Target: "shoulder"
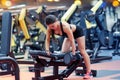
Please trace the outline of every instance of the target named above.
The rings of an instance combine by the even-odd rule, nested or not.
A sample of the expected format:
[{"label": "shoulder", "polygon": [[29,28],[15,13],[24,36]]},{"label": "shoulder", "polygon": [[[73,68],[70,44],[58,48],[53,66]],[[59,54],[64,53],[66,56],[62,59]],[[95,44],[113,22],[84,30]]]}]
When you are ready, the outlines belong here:
[{"label": "shoulder", "polygon": [[69,26],[70,24],[66,22],[61,22],[63,27],[64,28],[69,28]]},{"label": "shoulder", "polygon": [[69,23],[64,21],[60,23],[64,24],[62,25],[69,25]]}]

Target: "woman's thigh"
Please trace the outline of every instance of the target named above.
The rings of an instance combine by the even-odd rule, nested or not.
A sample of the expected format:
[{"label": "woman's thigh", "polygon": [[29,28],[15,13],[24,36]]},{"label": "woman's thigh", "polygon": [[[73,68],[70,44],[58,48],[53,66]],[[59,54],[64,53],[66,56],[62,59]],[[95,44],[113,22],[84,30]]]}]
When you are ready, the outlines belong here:
[{"label": "woman's thigh", "polygon": [[83,36],[76,39],[76,40],[78,44],[78,49],[79,49],[82,55],[85,51],[85,36]]}]

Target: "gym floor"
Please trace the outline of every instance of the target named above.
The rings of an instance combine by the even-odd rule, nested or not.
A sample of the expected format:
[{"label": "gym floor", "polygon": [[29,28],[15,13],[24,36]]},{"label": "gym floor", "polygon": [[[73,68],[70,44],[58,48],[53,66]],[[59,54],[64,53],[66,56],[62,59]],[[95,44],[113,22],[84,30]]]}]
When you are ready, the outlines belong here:
[{"label": "gym floor", "polygon": [[[112,56],[112,57],[113,58],[109,60],[103,60],[98,63],[95,63],[91,64],[91,68],[94,70],[97,70],[97,75],[95,78],[94,76],[92,80],[120,80],[120,56],[116,55],[117,56],[113,56],[112,55],[113,51],[114,50],[101,50],[99,56],[103,55],[106,56]],[[34,65],[19,64],[20,70],[20,80],[32,80],[32,77],[34,77],[34,72],[29,72],[28,67],[30,67]],[[83,80],[83,77],[81,76],[76,75],[74,71],[69,77],[64,79],[65,80]],[[45,72],[42,72],[42,76],[44,76],[52,74],[52,67],[46,67],[45,70]],[[14,80],[14,76],[8,75],[3,75],[5,76],[0,76],[0,80]],[[61,71],[66,67],[60,67],[60,71]]]}]

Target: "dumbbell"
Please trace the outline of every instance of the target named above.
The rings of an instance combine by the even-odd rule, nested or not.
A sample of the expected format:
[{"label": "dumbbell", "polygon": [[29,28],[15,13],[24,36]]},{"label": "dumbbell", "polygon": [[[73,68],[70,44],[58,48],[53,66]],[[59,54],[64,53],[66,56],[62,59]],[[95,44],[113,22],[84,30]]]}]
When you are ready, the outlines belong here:
[{"label": "dumbbell", "polygon": [[78,52],[74,55],[73,56],[71,52],[67,53],[66,53],[64,57],[64,60],[63,60],[66,65],[67,63],[67,65],[72,63],[74,61],[78,60],[82,60],[80,53]]}]

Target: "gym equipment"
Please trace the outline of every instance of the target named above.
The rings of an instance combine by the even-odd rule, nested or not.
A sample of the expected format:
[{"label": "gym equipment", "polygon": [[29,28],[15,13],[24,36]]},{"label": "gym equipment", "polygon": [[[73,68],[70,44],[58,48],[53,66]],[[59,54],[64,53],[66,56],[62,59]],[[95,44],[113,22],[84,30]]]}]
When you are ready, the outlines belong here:
[{"label": "gym equipment", "polygon": [[[17,37],[16,41],[17,39],[19,42],[19,48],[20,46],[23,50],[23,46],[27,40],[29,40],[31,37],[28,31],[26,22],[25,21],[25,17],[27,13],[27,9],[26,8],[22,8],[21,12],[20,13],[18,21],[19,21],[21,29],[22,29],[22,33],[23,33],[25,38],[22,38],[22,40],[20,40],[20,37]],[[26,55],[21,57],[27,58],[28,57],[28,53],[24,50],[24,55]],[[19,39],[18,40],[18,38],[19,38]],[[22,46],[21,47],[21,45],[22,45]]]},{"label": "gym equipment", "polygon": [[12,29],[11,43],[11,52],[15,53],[14,54],[14,55],[19,54],[23,52],[21,48],[23,48],[19,46],[21,46],[20,39],[21,41],[24,37],[24,34],[21,38],[20,35],[21,32],[19,32],[20,30],[20,25],[17,23],[19,23],[18,19],[18,15],[14,15],[13,17],[12,15],[12,27],[13,31]]},{"label": "gym equipment", "polygon": [[118,18],[116,23],[113,25],[112,29],[114,40],[115,45],[113,45],[115,50],[114,51],[112,54],[113,56],[118,55],[120,56],[119,48],[120,40],[120,19]]},{"label": "gym equipment", "polygon": [[[43,50],[44,49],[44,43],[45,41],[44,41],[46,36],[45,34],[46,34],[46,26],[45,27],[44,20],[43,20],[45,16],[47,16],[48,14],[54,14],[59,12],[59,10],[56,11],[56,10],[55,11],[52,11],[50,10],[50,11],[45,12],[45,9],[44,6],[40,6],[36,11],[35,10],[30,10],[27,16],[26,16],[26,20],[30,25],[32,21],[35,24],[35,27],[39,28],[40,30],[39,30],[39,35],[35,37],[35,41],[34,41],[35,43],[33,43],[32,45],[30,45],[31,49],[36,49],[37,50],[39,49],[39,50]],[[55,40],[52,39],[51,42],[54,43],[52,44],[52,47],[51,47],[52,49],[51,48],[52,52],[55,50],[58,50],[59,49],[59,47],[58,48],[56,48],[57,46],[56,45],[58,45],[59,43],[57,44],[57,42],[55,42]],[[56,38],[57,38],[56,41],[58,41],[58,36],[55,35]],[[38,45],[40,44],[41,46]],[[37,44],[35,44],[37,42]],[[37,48],[39,46],[39,48]],[[42,48],[40,49],[40,47]]]},{"label": "gym equipment", "polygon": [[21,28],[23,32],[26,39],[30,39],[30,34],[29,36],[28,30],[26,26],[25,19],[24,21],[25,18],[27,9],[25,8],[23,8],[20,13],[19,19],[20,25]]},{"label": "gym equipment", "polygon": [[98,34],[99,41],[101,45],[102,46],[109,48],[113,45],[113,33],[110,31],[108,31],[106,22],[106,18],[105,11],[104,12],[103,8],[99,8],[97,11],[95,20],[96,20],[97,25],[100,31],[99,30]]},{"label": "gym equipment", "polygon": [[42,20],[41,22],[39,21],[40,15],[39,14],[43,12],[44,8],[44,6],[40,6],[36,11],[32,10],[30,10],[28,15],[26,16],[26,20],[30,25],[32,21],[33,22],[34,22],[36,26],[36,27],[40,29],[39,33],[42,32],[44,32],[46,35],[46,28],[44,24],[42,22],[41,24]]},{"label": "gym equipment", "polygon": [[113,35],[110,31],[106,30],[102,30],[102,32],[101,30],[98,36],[100,43],[102,46],[110,48],[113,44],[114,38],[113,40]]},{"label": "gym equipment", "polygon": [[15,80],[20,80],[19,72],[20,72],[18,64],[15,60],[16,59],[14,59],[10,57],[1,57],[0,60],[0,76],[5,75],[12,74],[10,75],[15,75]]},{"label": "gym equipment", "polygon": [[0,57],[0,70],[1,68],[0,72],[0,76],[3,75],[9,75],[7,74],[15,75],[15,80],[20,80],[19,75],[19,67],[17,63],[14,59],[14,58],[8,56],[13,56],[13,53],[12,55],[10,46],[11,38],[11,32],[12,30],[11,25],[12,21],[12,17],[10,12],[4,12],[2,16],[2,25],[1,38],[1,42]]},{"label": "gym equipment", "polygon": [[61,54],[65,54],[65,55],[63,60],[65,64],[69,64],[73,62],[73,61],[80,60],[81,60],[81,56],[79,52],[76,53],[76,55],[71,55],[73,54],[69,52],[67,53],[63,53]]},{"label": "gym equipment", "polygon": [[[101,0],[99,0],[94,7],[93,6],[87,15],[87,18],[85,20],[87,29],[92,28],[90,27],[95,27],[96,25],[91,23],[90,21],[89,23],[89,18],[91,18],[91,15],[93,19],[93,16],[96,12],[98,8],[102,5],[103,1]],[[87,21],[87,19],[88,19],[88,20]]]},{"label": "gym equipment", "polygon": [[1,37],[1,47],[0,52],[1,50],[0,55],[1,56],[12,56],[11,52],[10,54],[11,51],[10,46],[11,42],[10,44],[11,38],[12,26],[11,28],[12,20],[11,13],[9,12],[5,12],[4,14],[3,12],[2,19],[2,24]]},{"label": "gym equipment", "polygon": [[[108,60],[113,58],[110,56],[99,56],[98,50],[100,50],[101,46],[103,46],[104,43],[104,46],[108,46],[107,45],[111,46],[113,42],[114,41],[108,39],[113,39],[112,34],[111,34],[106,31],[105,30],[100,30],[101,28],[99,29],[98,27],[101,27],[104,29],[103,27],[106,25],[101,25],[101,21],[103,21],[98,18],[100,14],[100,11],[98,15],[98,12],[97,12],[99,8],[103,3],[103,1],[101,0],[90,10],[92,11],[86,12],[88,13],[84,15],[87,16],[85,21],[86,23],[86,29],[87,27],[86,31],[86,35],[87,39],[86,40],[86,44],[90,43],[89,44],[89,48],[87,49],[91,49],[87,51],[88,54],[91,53],[90,56],[91,54],[90,59],[92,64],[93,63],[99,62],[103,60]],[[75,71],[77,75],[81,75],[81,73],[79,72],[86,73],[80,70],[81,69],[76,69]],[[96,73],[96,71],[94,70],[91,72]],[[95,19],[97,18],[98,20]],[[93,22],[95,21],[96,23]],[[105,41],[108,40],[107,42]],[[92,75],[95,76],[97,75]],[[96,26],[97,26],[98,26],[97,28]],[[103,44],[101,44],[102,42]]]},{"label": "gym equipment", "polygon": [[[96,15],[95,19],[98,27],[99,29],[98,31],[97,29],[98,37],[98,41],[100,41],[96,44],[97,48],[96,49],[98,50],[102,47],[106,47],[107,49],[111,49],[110,48],[113,44],[113,35],[109,30],[108,32],[105,20],[102,20],[100,19],[101,15],[103,15],[103,18],[105,16],[104,13],[102,14],[97,15]],[[103,60],[107,60],[112,59],[112,56],[101,56],[100,58]],[[99,53],[94,54],[97,56],[98,54]],[[102,23],[102,21],[103,21],[103,22]],[[101,23],[101,24],[100,25],[100,23]]]},{"label": "gym equipment", "polygon": [[[26,43],[28,43],[26,42],[31,40],[31,42],[34,37],[39,35],[38,31],[39,33],[39,29],[36,28],[31,30],[30,28],[29,30],[27,24],[25,20],[27,12],[27,9],[25,8],[23,8],[20,13],[19,18],[20,28],[21,26],[22,31],[18,33],[20,34],[16,35],[16,41],[17,47],[16,47],[18,51],[18,47],[19,49],[18,53],[23,53],[23,55],[19,55],[14,57],[18,59],[19,58],[24,58],[26,61],[28,59],[29,55],[27,51],[28,47],[27,49],[28,46],[24,44]],[[15,52],[17,52],[16,50]],[[21,60],[20,62],[22,62]]]},{"label": "gym equipment", "polygon": [[[40,30],[38,32],[39,35],[38,35],[34,37],[34,43],[32,45],[29,45],[31,47],[31,49],[35,49],[36,48],[37,51],[39,49],[39,50],[43,50],[44,49],[44,40],[45,40],[46,28],[45,25],[39,21],[39,19],[42,12],[43,12],[44,9],[44,6],[41,6],[36,11],[35,10],[30,10],[27,16],[26,16],[26,20],[30,25],[32,21],[35,25],[36,28],[38,28]],[[42,45],[40,46],[40,45]],[[37,44],[36,43],[37,43]],[[38,46],[39,45],[39,46]],[[39,47],[39,48],[38,48]]]},{"label": "gym equipment", "polygon": [[93,57],[91,59],[94,61],[92,62],[97,62],[103,60],[107,60],[112,59],[112,56],[98,56],[99,52],[98,54],[98,49],[99,51],[102,46],[109,48],[111,45],[112,47],[113,41],[113,37],[112,33],[107,30],[108,29],[104,27],[106,27],[104,24],[106,23],[101,21],[104,21],[100,19],[101,15],[106,16],[103,14],[97,14],[95,17],[96,23],[98,27],[94,29],[96,29],[95,35],[96,33],[98,38],[97,43],[96,41],[93,49],[94,51]]},{"label": "gym equipment", "polygon": [[[20,50],[24,51],[21,53],[25,53],[25,54],[24,56],[20,56],[20,57],[24,57],[25,60],[28,59],[29,55],[28,52],[27,48],[28,50],[28,47],[30,47],[29,49],[34,49],[32,50],[36,49],[43,50],[44,48],[44,43],[46,30],[45,26],[41,23],[39,21],[39,15],[43,10],[43,6],[40,6],[36,11],[32,10],[30,10],[27,14],[27,9],[25,8],[22,9],[20,13],[19,20],[21,29],[22,29],[21,33],[17,35],[17,39],[16,39],[17,41],[15,42],[18,42],[19,46],[16,47],[21,49]],[[26,28],[28,27],[26,21],[30,24],[34,22],[36,26],[35,27],[33,26],[35,28],[33,29],[35,30]],[[22,45],[22,50],[21,48]],[[25,39],[24,37],[25,35]]]},{"label": "gym equipment", "polygon": [[66,13],[62,16],[61,21],[68,21],[68,20],[76,10],[78,7],[79,6],[81,5],[79,4],[78,3],[77,5],[76,0],[67,11],[68,12],[64,12]]},{"label": "gym equipment", "polygon": [[[56,79],[63,80],[63,78],[67,77],[78,67],[79,67],[80,64],[82,64],[82,59],[79,52],[75,54],[77,55],[76,56],[74,60],[73,57],[71,53],[65,53],[67,54],[63,53],[51,53],[50,55],[46,55],[48,54],[44,51],[34,50],[30,50],[30,52],[29,52],[31,56],[32,56],[35,61],[34,65],[35,77],[31,79],[34,80],[52,80]],[[47,76],[42,77],[41,74],[40,70],[44,67],[50,67],[48,66],[53,66],[53,75]],[[66,66],[66,69],[61,72],[59,72],[59,66]]]},{"label": "gym equipment", "polygon": [[[111,56],[105,57],[98,56],[98,51],[103,44],[105,45],[103,46],[111,46],[113,42],[113,38],[111,33],[105,30],[102,30],[98,28],[101,27],[103,28],[101,29],[105,29],[102,27],[104,27],[103,23],[102,25],[99,23],[102,23],[102,19],[101,21],[98,17],[102,15],[101,12],[102,14],[100,7],[103,3],[103,1],[101,0],[100,1],[99,0],[93,8],[92,7],[90,11],[86,11],[86,12],[81,11],[80,16],[78,15],[80,14],[75,14],[75,17],[77,18],[73,19],[76,25],[78,26],[82,26],[83,29],[85,33],[86,39],[86,45],[87,49],[90,49],[86,52],[89,54],[90,54],[91,61],[92,63],[101,61],[102,60],[108,59],[112,59]],[[76,20],[79,20],[80,18],[80,22]],[[104,40],[108,40],[107,42]],[[99,8],[99,12],[98,10]],[[97,25],[98,27],[96,27]]]}]

